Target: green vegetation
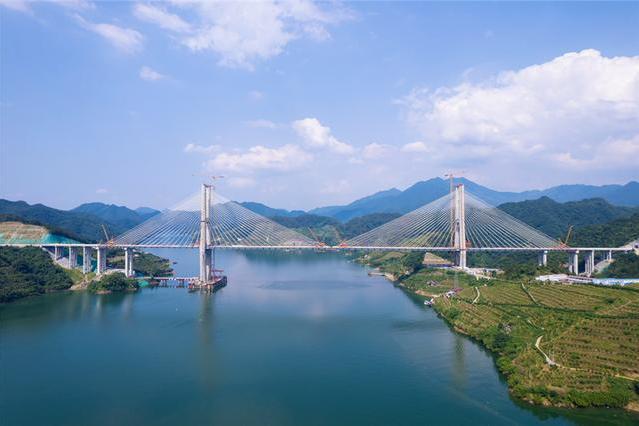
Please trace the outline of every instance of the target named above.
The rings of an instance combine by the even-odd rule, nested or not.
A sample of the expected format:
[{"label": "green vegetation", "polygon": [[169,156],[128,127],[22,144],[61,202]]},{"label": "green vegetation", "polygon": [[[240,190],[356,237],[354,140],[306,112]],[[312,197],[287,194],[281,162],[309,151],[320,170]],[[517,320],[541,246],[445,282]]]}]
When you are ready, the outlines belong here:
[{"label": "green vegetation", "polygon": [[[512,395],[537,404],[573,407],[603,406],[620,407],[639,402],[639,288],[627,288],[539,283],[530,278],[526,269],[510,274],[519,279],[506,279],[504,274],[495,279],[479,279],[458,271],[418,267],[398,277],[398,284],[414,293],[435,298],[434,309],[459,332],[469,335],[481,342],[497,356],[497,366],[507,378]],[[372,253],[364,261],[383,270],[395,270],[409,260],[408,255],[400,253]],[[461,289],[456,296],[449,298],[442,295],[455,287]],[[549,357],[548,363],[541,351]],[[539,348],[534,347],[539,338]]]},{"label": "green vegetation", "polygon": [[119,272],[117,273],[107,274],[103,276],[98,280],[93,281],[89,284],[88,289],[89,291],[101,293],[112,292],[136,291],[140,288],[136,280],[131,278],[127,278],[124,274]]},{"label": "green vegetation", "polygon": [[282,225],[296,230],[311,238],[319,241],[328,245],[336,245],[345,240],[368,231],[400,216],[399,214],[391,213],[376,213],[355,218],[345,223],[341,223],[336,219],[324,216],[320,216],[311,214],[304,214],[296,216],[275,216],[272,219]]},{"label": "green vegetation", "polygon": [[14,202],[6,200],[0,200],[0,214],[5,215],[12,220],[27,221],[36,223],[44,226],[56,233],[61,233],[81,242],[93,242],[102,241],[105,239],[102,225],[105,225],[109,232],[116,234],[124,232],[127,228],[113,224],[91,214],[54,209],[40,204],[30,205],[22,201]]},{"label": "green vegetation", "polygon": [[507,203],[500,205],[499,209],[515,217],[520,220],[554,238],[565,238],[569,226],[580,227],[590,225],[607,223],[613,220],[627,217],[638,213],[638,208],[615,206],[600,198],[587,199],[579,201],[560,203],[545,196],[535,200]]},{"label": "green vegetation", "polygon": [[[135,272],[144,276],[153,276],[158,277],[171,275],[173,271],[169,260],[149,253],[134,251],[134,259],[133,264]],[[109,249],[107,253],[107,262],[109,267],[120,269],[124,269],[124,250],[120,249]]]},{"label": "green vegetation", "polygon": [[629,278],[639,278],[639,257],[633,253],[628,253],[624,254],[615,255],[614,262],[599,275],[600,277]]},{"label": "green vegetation", "polygon": [[52,291],[68,289],[73,283],[72,279],[65,272],[62,268],[54,264],[50,256],[41,249],[33,247],[18,248],[8,247],[0,247],[0,303],[10,302],[23,297],[40,294]]},{"label": "green vegetation", "polygon": [[617,219],[605,224],[585,226],[580,228],[575,229],[574,236],[570,243],[571,246],[592,247],[619,247],[639,237],[639,213],[626,218]]}]

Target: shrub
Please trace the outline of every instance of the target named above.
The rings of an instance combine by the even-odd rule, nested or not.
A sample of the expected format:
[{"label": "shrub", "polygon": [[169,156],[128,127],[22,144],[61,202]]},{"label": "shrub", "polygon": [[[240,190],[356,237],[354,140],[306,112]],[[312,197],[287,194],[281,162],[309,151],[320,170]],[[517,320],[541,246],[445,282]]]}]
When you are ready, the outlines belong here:
[{"label": "shrub", "polygon": [[90,283],[88,287],[89,291],[109,291],[113,292],[130,291],[134,291],[138,289],[139,285],[135,279],[128,278],[122,273],[116,273],[105,275],[98,280]]}]

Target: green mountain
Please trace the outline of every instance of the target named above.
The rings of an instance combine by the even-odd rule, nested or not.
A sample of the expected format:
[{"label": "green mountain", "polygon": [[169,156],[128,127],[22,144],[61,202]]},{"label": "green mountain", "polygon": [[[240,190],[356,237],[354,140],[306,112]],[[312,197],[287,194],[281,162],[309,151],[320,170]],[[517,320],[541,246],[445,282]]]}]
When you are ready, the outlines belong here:
[{"label": "green mountain", "polygon": [[[323,207],[310,210],[311,214],[330,216],[344,222],[356,217],[374,213],[398,213],[403,214],[418,208],[447,194],[450,190],[450,182],[440,178],[435,178],[419,182],[403,191],[394,188],[389,190],[379,192],[355,201],[347,205]],[[630,182],[625,185],[606,185],[602,186],[582,185],[563,185],[541,190],[517,192],[504,192],[491,189],[464,178],[455,179],[455,183],[463,183],[468,191],[492,205],[498,205],[506,203],[537,199],[545,196],[559,202],[575,201],[593,198],[601,198],[614,205],[627,206],[639,206],[639,182]]]},{"label": "green mountain", "polygon": [[572,246],[591,247],[619,247],[639,238],[639,213],[632,215],[633,216],[616,219],[608,223],[590,225],[575,229],[574,234],[569,244]]},{"label": "green mountain", "polygon": [[606,223],[619,218],[627,217],[639,212],[639,208],[615,206],[600,198],[589,199],[562,203],[555,201],[545,196],[535,200],[506,203],[499,206],[499,208],[514,217],[554,238],[565,238],[569,226],[578,227],[589,225]]},{"label": "green mountain", "polygon": [[5,221],[19,219],[24,220],[28,222],[40,224],[54,231],[59,229],[64,230],[66,235],[76,240],[90,242],[101,241],[105,240],[104,233],[102,227],[103,224],[110,234],[116,235],[129,229],[119,224],[114,224],[92,214],[79,212],[59,210],[40,204],[30,205],[23,201],[12,201],[0,199],[0,215],[4,215]]},{"label": "green mountain", "polygon": [[106,204],[98,202],[91,203],[85,203],[69,211],[72,212],[90,214],[98,217],[112,224],[124,229],[129,229],[137,225],[150,216],[144,216],[135,211],[123,206],[119,206],[111,204]]},{"label": "green mountain", "polygon": [[305,212],[300,210],[295,210],[291,211],[283,209],[272,208],[261,203],[255,202],[241,202],[237,203],[248,209],[256,213],[269,218],[276,217],[293,217],[300,216],[305,214]]},{"label": "green mountain", "polygon": [[377,213],[355,218],[345,223],[342,223],[331,217],[308,214],[292,217],[284,217],[278,216],[271,218],[275,221],[286,227],[296,230],[312,238],[320,241],[329,245],[336,245],[347,239],[368,231],[389,221],[399,216],[398,214],[390,213]]}]

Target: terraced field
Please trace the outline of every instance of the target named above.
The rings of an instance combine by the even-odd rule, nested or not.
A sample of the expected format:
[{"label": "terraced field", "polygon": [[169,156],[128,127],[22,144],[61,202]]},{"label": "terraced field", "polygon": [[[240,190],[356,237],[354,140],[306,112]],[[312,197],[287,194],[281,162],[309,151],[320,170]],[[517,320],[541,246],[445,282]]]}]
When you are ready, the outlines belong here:
[{"label": "terraced field", "polygon": [[[621,406],[638,401],[639,377],[639,290],[581,285],[494,282],[490,285],[478,286],[480,297],[474,302],[477,290],[468,286],[454,298],[436,298],[435,308],[459,331],[474,337],[498,354],[498,366],[507,376],[514,395],[536,403],[569,406]],[[543,336],[538,349],[534,346],[539,336]],[[540,350],[550,357],[549,365]]]}]

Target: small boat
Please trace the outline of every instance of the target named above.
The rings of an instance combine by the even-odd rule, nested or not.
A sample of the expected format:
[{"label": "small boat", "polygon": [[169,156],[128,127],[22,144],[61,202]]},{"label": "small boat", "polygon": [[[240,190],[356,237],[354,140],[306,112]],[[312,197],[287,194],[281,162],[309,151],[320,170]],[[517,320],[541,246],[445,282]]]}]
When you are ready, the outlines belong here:
[{"label": "small boat", "polygon": [[433,299],[428,299],[424,301],[424,305],[427,306],[432,306],[434,302],[433,303]]}]

